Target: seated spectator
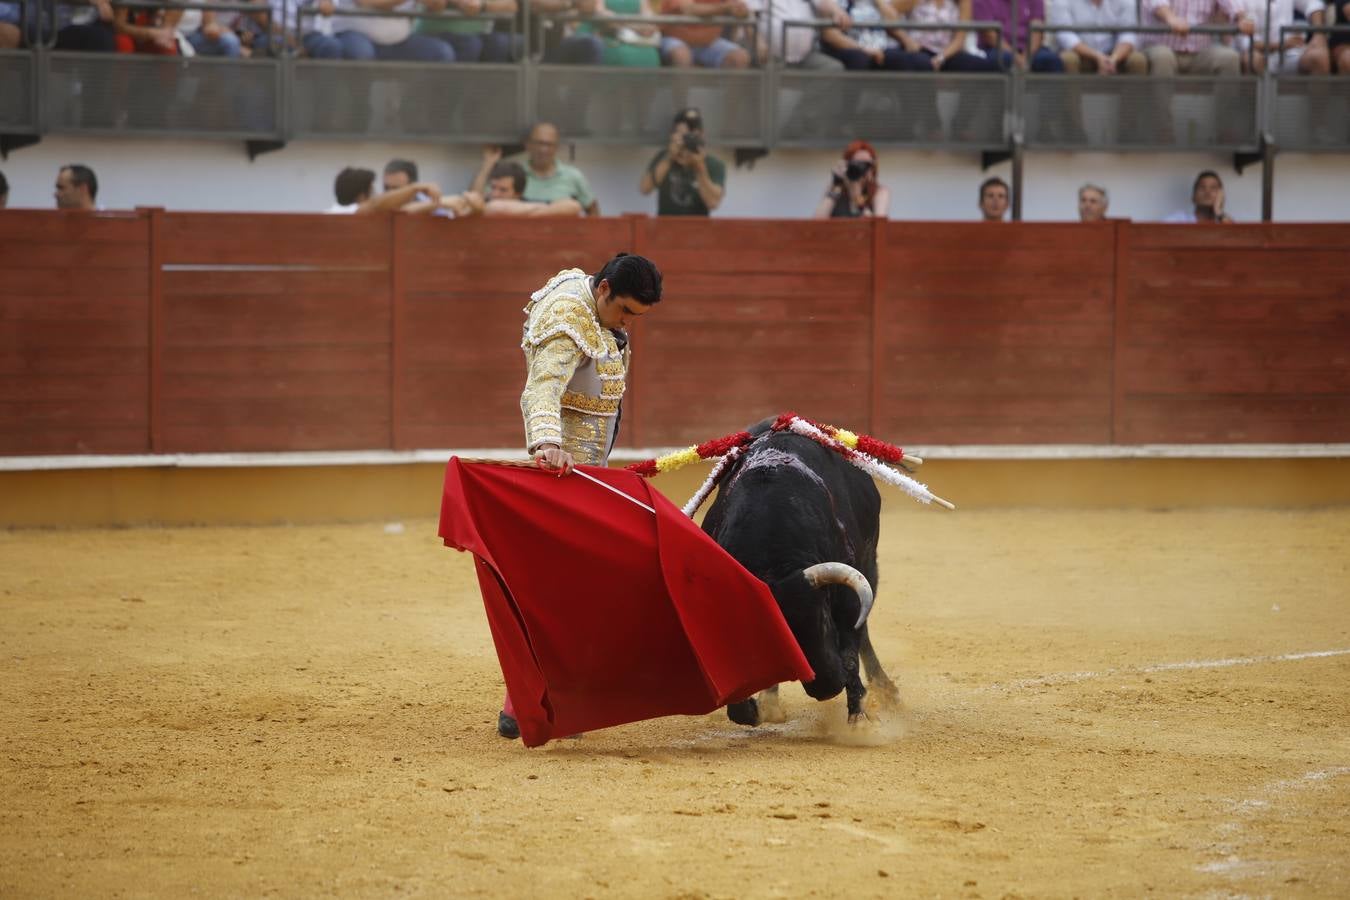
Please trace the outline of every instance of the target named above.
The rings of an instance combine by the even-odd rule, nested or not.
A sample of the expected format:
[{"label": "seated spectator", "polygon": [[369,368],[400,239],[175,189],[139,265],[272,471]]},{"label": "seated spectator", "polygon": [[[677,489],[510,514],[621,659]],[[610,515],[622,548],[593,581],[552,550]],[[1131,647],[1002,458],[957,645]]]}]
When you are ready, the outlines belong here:
[{"label": "seated spectator", "polygon": [[890,193],[888,188],[879,182],[877,155],[875,149],[865,141],[857,140],[850,144],[834,167],[829,188],[813,213],[816,219],[867,217],[888,218]]},{"label": "seated spectator", "polygon": [[1082,186],[1078,192],[1078,209],[1081,223],[1105,222],[1109,205],[1109,197],[1105,188],[1090,183]]},{"label": "seated spectator", "polygon": [[[601,64],[613,66],[653,68],[661,66],[660,50],[661,32],[653,24],[629,23],[612,26],[597,26],[583,22],[576,26],[576,34],[583,35],[600,31],[603,46]],[[654,16],[650,0],[597,0],[597,15],[634,16]]]},{"label": "seated spectator", "polygon": [[825,29],[820,34],[821,47],[824,53],[838,60],[849,70],[887,69],[892,70],[905,69],[905,51],[918,52],[920,45],[901,32],[859,26],[889,20],[898,20],[900,16],[888,0],[845,0],[844,8],[855,26],[847,31],[836,28]]},{"label": "seated spectator", "polygon": [[[336,203],[326,211],[333,214],[368,214],[390,211],[399,211],[415,201],[420,193],[438,205],[442,199],[439,187],[433,183],[415,182],[378,195],[374,193],[375,174],[372,170],[348,167],[339,172],[335,180],[334,187]],[[429,212],[430,209],[413,208],[413,212]]]},{"label": "seated spectator", "polygon": [[[525,200],[547,203],[557,199],[568,198],[575,199],[590,216],[600,215],[599,205],[585,176],[575,167],[557,161],[557,153],[560,143],[558,128],[549,123],[538,123],[531,131],[526,141],[527,162],[525,167],[527,175],[527,184],[523,194]],[[471,190],[480,194],[485,193],[489,175],[496,163],[501,160],[502,150],[496,146],[488,146],[483,150],[483,164],[473,181]]]},{"label": "seated spectator", "polygon": [[690,108],[678,113],[674,119],[667,147],[656,154],[640,179],[639,190],[645,196],[654,190],[658,192],[658,215],[696,215],[707,216],[720,205],[725,193],[725,163],[707,152],[701,115],[697,109]]},{"label": "seated spectator", "polygon": [[227,24],[236,14],[231,12],[219,12],[190,9],[184,11],[177,24],[177,31],[191,46],[197,55],[230,58],[239,58],[243,54],[241,40]]},{"label": "seated spectator", "polygon": [[250,42],[254,53],[260,55],[280,55],[287,50],[302,51],[306,57],[318,59],[337,59],[342,57],[342,45],[333,34],[333,17],[336,10],[335,0],[319,0],[305,9],[303,16],[295,0],[255,0],[270,8],[268,12],[251,13],[242,17],[244,27],[252,36]]},{"label": "seated spectator", "polygon": [[22,44],[22,14],[19,3],[0,2],[0,50],[15,49]]},{"label": "seated spectator", "polygon": [[[663,65],[675,67],[689,67],[695,65],[706,68],[744,69],[750,65],[750,56],[748,51],[723,35],[723,27],[718,25],[682,25],[663,28],[660,50]],[[678,15],[711,18],[749,18],[750,11],[744,0],[661,0],[660,11],[661,15]]]},{"label": "seated spectator", "polygon": [[98,209],[96,202],[98,190],[98,183],[95,173],[87,166],[80,164],[68,164],[59,169],[55,185],[55,200],[57,209],[69,210],[92,211]]},{"label": "seated spectator", "polygon": [[1084,30],[1061,31],[1053,33],[1064,71],[1069,74],[1092,73],[1112,75],[1122,72],[1138,75],[1145,74],[1148,69],[1147,57],[1137,49],[1138,37],[1134,32],[1103,33],[1090,30],[1095,27],[1130,27],[1138,24],[1134,0],[1049,0],[1047,5],[1048,25],[1071,26]]},{"label": "seated spectator", "polygon": [[1001,59],[1003,68],[1008,68],[1015,64],[1018,69],[1036,72],[1063,72],[1064,65],[1057,53],[1043,42],[1044,33],[1030,31],[1031,24],[1045,24],[1045,0],[1021,0],[1018,4],[1018,21],[1013,23],[1012,0],[974,0],[973,15],[974,20],[997,21],[1003,25],[1002,32],[983,32],[979,39],[979,46],[990,58]]},{"label": "seated spectator", "polygon": [[[826,71],[843,71],[843,63],[820,50],[816,31],[804,28],[783,28],[781,23],[785,21],[821,18],[831,18],[840,29],[851,29],[852,21],[847,12],[834,0],[745,0],[751,12],[768,13],[768,17],[760,16],[762,26],[774,23],[765,40],[766,26],[759,29],[759,56],[764,59],[771,51],[774,57],[795,68]],[[828,102],[829,93],[823,93],[815,100]]]},{"label": "seated spectator", "polygon": [[426,0],[420,4],[412,0],[339,0],[339,13],[333,20],[334,34],[341,45],[343,58],[364,61],[378,60],[387,61],[454,62],[455,55],[449,44],[428,35],[412,33],[413,19],[405,16],[370,17],[364,16],[341,16],[340,9],[358,9],[392,12],[411,12],[420,7],[432,12],[440,12],[445,8],[446,0]]},{"label": "seated spectator", "polygon": [[[1242,36],[1237,43],[1243,70],[1251,74],[1263,74],[1270,66],[1279,75],[1329,75],[1331,70],[1331,60],[1325,34],[1310,35],[1300,32],[1285,32],[1282,42],[1280,28],[1296,24],[1295,12],[1301,13],[1309,25],[1318,26],[1324,24],[1325,10],[1322,0],[1271,0],[1269,7],[1266,0],[1245,0],[1246,11],[1255,24],[1252,37]],[[1269,22],[1266,16],[1268,8],[1270,13]]]},{"label": "seated spectator", "polygon": [[1009,186],[1000,178],[996,176],[987,179],[980,185],[979,194],[979,206],[983,222],[1003,222],[1009,206]]},{"label": "seated spectator", "polygon": [[496,217],[581,217],[583,209],[579,202],[570,197],[563,197],[547,202],[533,202],[522,199],[528,177],[525,170],[519,163],[509,162],[496,162],[489,174],[489,195],[481,210],[484,215]]},{"label": "seated spectator", "polygon": [[1165,221],[1169,223],[1219,223],[1228,224],[1234,221],[1224,210],[1224,190],[1222,181],[1218,174],[1210,170],[1205,170],[1198,174],[1193,185],[1192,197],[1193,209],[1180,210],[1168,216]]},{"label": "seated spectator", "polygon": [[184,13],[183,9],[136,10],[115,6],[113,25],[116,36],[116,51],[123,54],[179,55],[177,31],[178,24]]},{"label": "seated spectator", "polygon": [[446,10],[460,13],[459,18],[419,18],[416,27],[417,33],[431,36],[449,44],[453,51],[456,62],[467,63],[476,62],[503,63],[512,61],[518,44],[511,33],[495,31],[495,23],[493,19],[471,18],[484,14],[517,14],[518,8],[517,0],[449,0]]},{"label": "seated spectator", "polygon": [[[115,13],[109,0],[90,0],[89,5],[74,6],[59,2],[55,8],[55,40],[53,49],[81,52],[112,52],[116,50],[116,37],[113,25]],[[41,17],[36,15],[37,6],[34,1],[22,7],[14,3],[18,16],[12,20],[16,25],[22,17],[23,44],[34,46],[51,38],[51,26],[45,15]],[[1,16],[0,21],[8,21]]]},{"label": "seated spectator", "polygon": [[[1332,61],[1332,71],[1341,75],[1350,75],[1350,31],[1343,31],[1329,35],[1327,42]],[[1333,0],[1330,4],[1335,13],[1335,26],[1350,28],[1350,0]]]},{"label": "seated spectator", "polygon": [[1144,0],[1144,8],[1152,17],[1173,29],[1171,34],[1149,35],[1144,38],[1144,50],[1153,74],[1170,78],[1179,73],[1190,75],[1237,76],[1240,71],[1239,55],[1234,48],[1213,40],[1211,36],[1190,34],[1191,26],[1208,24],[1217,19],[1235,21],[1243,34],[1250,36],[1254,30],[1254,22],[1247,14],[1241,0],[1171,0],[1176,9],[1166,0]]},{"label": "seated spectator", "polygon": [[543,62],[550,64],[600,65],[604,52],[604,43],[598,35],[576,33],[576,26],[547,20],[543,17],[552,14],[575,14],[583,16],[591,16],[599,14],[604,5],[598,0],[530,0],[530,11],[536,15],[534,20],[540,30],[531,46],[543,46]]},{"label": "seated spectator", "polygon": [[[968,31],[925,30],[912,33],[902,32],[898,35],[906,51],[903,68],[913,71],[974,72],[994,72],[999,70],[998,60],[975,55],[965,50]],[[906,18],[920,24],[952,24],[972,21],[971,0],[917,0]]]}]

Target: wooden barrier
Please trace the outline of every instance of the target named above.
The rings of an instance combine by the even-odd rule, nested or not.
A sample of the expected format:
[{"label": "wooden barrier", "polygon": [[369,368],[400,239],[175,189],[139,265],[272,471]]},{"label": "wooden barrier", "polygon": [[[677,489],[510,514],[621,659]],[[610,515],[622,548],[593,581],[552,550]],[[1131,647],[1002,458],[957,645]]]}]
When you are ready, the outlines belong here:
[{"label": "wooden barrier", "polygon": [[720,435],[787,408],[906,444],[1064,443],[1350,442],[1350,273],[1343,263],[1350,225],[1197,226],[774,221],[626,218],[534,221],[141,212],[114,215],[27,211],[0,212],[0,455],[518,446],[521,307],[550,275],[573,264],[592,269],[621,249],[650,255],[664,270],[667,300],[633,334],[635,362],[623,423],[624,446],[676,446]]}]

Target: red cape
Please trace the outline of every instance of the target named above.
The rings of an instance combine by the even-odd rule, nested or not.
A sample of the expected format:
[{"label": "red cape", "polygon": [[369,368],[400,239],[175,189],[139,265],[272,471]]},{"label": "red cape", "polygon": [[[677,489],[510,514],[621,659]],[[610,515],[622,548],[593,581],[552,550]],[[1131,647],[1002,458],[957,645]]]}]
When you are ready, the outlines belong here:
[{"label": "red cape", "polygon": [[439,532],[446,545],[473,553],[491,633],[525,745],[538,746],[555,737],[666,715],[706,713],[780,682],[814,678],[768,587],[741,566],[676,507],[632,472],[582,466],[584,472],[654,509],[655,514],[581,477],[555,474],[531,468],[465,462],[453,457],[447,466]]}]

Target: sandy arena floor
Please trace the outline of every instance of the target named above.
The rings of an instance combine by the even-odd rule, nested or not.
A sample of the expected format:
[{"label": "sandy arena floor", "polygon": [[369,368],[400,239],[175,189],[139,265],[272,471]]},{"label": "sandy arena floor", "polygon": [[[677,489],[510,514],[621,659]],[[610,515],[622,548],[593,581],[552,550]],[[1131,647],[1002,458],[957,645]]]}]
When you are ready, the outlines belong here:
[{"label": "sandy arena floor", "polygon": [[0,532],[0,897],[192,896],[927,897],[1350,896],[1350,512],[937,512],[888,497],[874,642],[905,696],[905,710],[860,733],[846,729],[842,699],[817,705],[793,685],[785,688],[791,722],[751,732],[714,715],[639,723],[528,751],[493,734],[501,683],[468,558],[438,545],[434,522],[334,527]]}]

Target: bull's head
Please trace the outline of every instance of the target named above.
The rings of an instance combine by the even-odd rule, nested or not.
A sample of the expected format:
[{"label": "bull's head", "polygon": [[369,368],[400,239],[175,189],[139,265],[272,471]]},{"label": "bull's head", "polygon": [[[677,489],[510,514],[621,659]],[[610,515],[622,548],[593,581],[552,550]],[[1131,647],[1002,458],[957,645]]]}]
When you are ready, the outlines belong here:
[{"label": "bull's head", "polygon": [[850,588],[857,597],[859,612],[852,628],[859,629],[865,624],[873,603],[873,591],[862,573],[845,564],[832,562],[819,564],[799,571],[771,585],[771,589],[788,625],[816,675],[815,681],[803,686],[808,694],[817,699],[827,699],[836,695],[844,687],[846,676],[835,614],[831,599],[833,593],[836,603],[842,602],[842,594],[826,590],[829,586],[838,585]]}]

